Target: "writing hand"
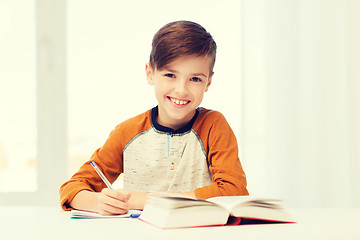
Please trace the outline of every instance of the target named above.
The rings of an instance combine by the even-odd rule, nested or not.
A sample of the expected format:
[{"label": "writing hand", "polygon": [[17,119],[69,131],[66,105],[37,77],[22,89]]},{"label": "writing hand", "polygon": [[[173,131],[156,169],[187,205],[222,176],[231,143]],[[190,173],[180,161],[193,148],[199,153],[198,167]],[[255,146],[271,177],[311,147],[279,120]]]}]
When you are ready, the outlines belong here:
[{"label": "writing hand", "polygon": [[107,188],[104,188],[98,195],[98,213],[104,215],[122,214],[126,214],[128,212],[129,208],[129,200],[131,196],[131,193],[123,190],[121,189],[116,190]]}]

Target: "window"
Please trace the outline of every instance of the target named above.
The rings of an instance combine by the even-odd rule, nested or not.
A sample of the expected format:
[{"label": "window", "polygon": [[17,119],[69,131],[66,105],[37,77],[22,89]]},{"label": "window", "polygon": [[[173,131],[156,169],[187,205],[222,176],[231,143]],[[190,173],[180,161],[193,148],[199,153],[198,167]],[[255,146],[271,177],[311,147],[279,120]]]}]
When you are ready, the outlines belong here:
[{"label": "window", "polygon": [[1,83],[0,92],[0,107],[1,111],[0,126],[0,192],[31,192],[36,191],[37,187],[36,180],[37,176],[36,171],[36,160],[37,156],[36,143],[37,138],[36,123],[36,73],[35,22],[35,13],[34,2],[25,0],[19,1],[4,0],[0,2],[0,67],[0,79]]},{"label": "window", "polygon": [[0,141],[1,147],[0,166],[0,205],[53,205],[58,203],[58,190],[61,183],[66,179],[65,174],[67,167],[66,132],[66,82],[65,45],[65,1],[61,0],[35,2],[27,0],[13,2],[9,0],[0,2],[0,65],[1,95],[0,93],[2,115],[0,121]]}]

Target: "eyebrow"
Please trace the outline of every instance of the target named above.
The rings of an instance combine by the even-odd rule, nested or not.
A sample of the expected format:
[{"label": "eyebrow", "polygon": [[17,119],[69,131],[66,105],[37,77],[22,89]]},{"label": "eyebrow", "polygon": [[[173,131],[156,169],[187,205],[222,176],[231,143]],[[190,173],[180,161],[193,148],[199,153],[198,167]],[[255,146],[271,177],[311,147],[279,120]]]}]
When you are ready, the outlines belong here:
[{"label": "eyebrow", "polygon": [[[202,76],[207,78],[208,76],[206,74],[202,73],[194,73],[190,75],[195,76]],[[163,71],[167,71],[175,73],[179,73],[175,70],[171,69],[165,67],[164,69],[163,67]]]}]

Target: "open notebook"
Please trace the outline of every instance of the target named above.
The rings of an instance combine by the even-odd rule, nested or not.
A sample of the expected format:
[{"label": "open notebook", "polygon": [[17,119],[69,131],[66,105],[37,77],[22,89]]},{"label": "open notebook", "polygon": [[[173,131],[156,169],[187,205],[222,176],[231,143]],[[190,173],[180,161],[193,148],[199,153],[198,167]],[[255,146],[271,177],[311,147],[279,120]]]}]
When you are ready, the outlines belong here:
[{"label": "open notebook", "polygon": [[84,219],[103,218],[135,218],[139,217],[142,212],[143,211],[137,210],[128,210],[130,211],[126,214],[118,215],[102,215],[97,213],[79,210],[71,210],[71,218],[74,219]]}]

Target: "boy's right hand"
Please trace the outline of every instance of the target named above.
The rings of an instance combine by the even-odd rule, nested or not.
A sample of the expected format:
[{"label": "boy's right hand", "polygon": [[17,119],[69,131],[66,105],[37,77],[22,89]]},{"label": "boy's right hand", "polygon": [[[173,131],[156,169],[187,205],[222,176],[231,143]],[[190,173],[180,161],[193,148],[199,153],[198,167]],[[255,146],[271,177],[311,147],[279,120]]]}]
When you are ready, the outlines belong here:
[{"label": "boy's right hand", "polygon": [[102,215],[124,214],[128,213],[129,207],[129,201],[131,194],[130,192],[125,191],[121,189],[113,190],[115,189],[104,188],[98,195],[98,213]]}]

